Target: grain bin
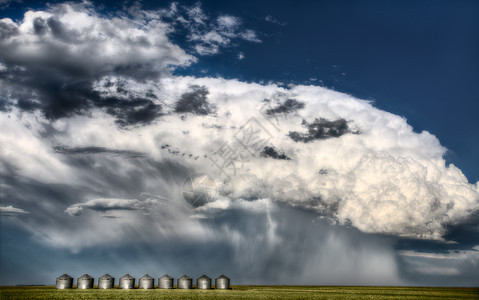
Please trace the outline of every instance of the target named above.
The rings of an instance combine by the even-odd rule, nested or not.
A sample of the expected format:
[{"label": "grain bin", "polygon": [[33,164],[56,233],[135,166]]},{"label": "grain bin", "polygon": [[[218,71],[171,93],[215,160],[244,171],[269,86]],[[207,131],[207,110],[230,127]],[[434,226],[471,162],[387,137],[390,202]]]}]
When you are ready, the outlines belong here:
[{"label": "grain bin", "polygon": [[158,288],[163,289],[172,289],[174,285],[174,280],[172,277],[167,274],[164,275],[158,279]]},{"label": "grain bin", "polygon": [[215,279],[215,289],[230,289],[230,279],[224,275],[221,275]]},{"label": "grain bin", "polygon": [[135,286],[135,278],[128,274],[127,274],[120,278],[119,283],[119,288],[122,289],[133,289]]},{"label": "grain bin", "polygon": [[93,288],[94,282],[94,278],[87,274],[85,274],[83,275],[77,279],[77,288],[80,289],[89,289]]},{"label": "grain bin", "polygon": [[199,289],[211,289],[211,278],[210,278],[204,274],[198,278],[197,279],[197,283],[196,287]]},{"label": "grain bin", "polygon": [[180,289],[192,289],[192,279],[186,275],[184,275],[178,279],[177,287]]},{"label": "grain bin", "polygon": [[139,281],[139,288],[142,289],[154,289],[154,278],[149,275],[150,274],[146,274],[140,278]]},{"label": "grain bin", "polygon": [[56,288],[59,289],[71,289],[73,286],[73,278],[71,277],[67,274],[64,274],[56,278]]},{"label": "grain bin", "polygon": [[101,289],[110,289],[114,287],[114,284],[115,278],[110,275],[107,273],[99,278],[98,281],[98,288]]}]

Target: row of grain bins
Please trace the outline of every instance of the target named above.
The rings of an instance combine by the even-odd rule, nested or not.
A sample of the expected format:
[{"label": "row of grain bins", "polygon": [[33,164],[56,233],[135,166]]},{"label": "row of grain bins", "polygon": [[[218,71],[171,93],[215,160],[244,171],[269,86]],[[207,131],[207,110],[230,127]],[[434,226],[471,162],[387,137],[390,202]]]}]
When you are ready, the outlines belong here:
[{"label": "row of grain bins", "polygon": [[[94,278],[87,274],[84,274],[77,279],[77,289],[92,289],[94,286]],[[108,274],[106,274],[98,278],[98,289],[110,289],[115,287],[115,278]],[[64,274],[56,279],[56,289],[69,289],[73,288],[73,278],[66,274]],[[131,289],[135,288],[135,278],[128,274],[127,274],[120,278],[118,288],[123,289]],[[155,289],[154,278],[147,274],[139,278],[138,288],[143,289]],[[158,288],[163,289],[174,289],[174,278],[166,274],[159,278],[158,279]],[[177,289],[193,289],[193,279],[185,275],[177,279]],[[201,275],[197,280],[196,288],[201,289],[212,289],[212,279],[205,275]],[[215,279],[215,289],[230,289],[230,279],[224,275],[221,275]]]}]

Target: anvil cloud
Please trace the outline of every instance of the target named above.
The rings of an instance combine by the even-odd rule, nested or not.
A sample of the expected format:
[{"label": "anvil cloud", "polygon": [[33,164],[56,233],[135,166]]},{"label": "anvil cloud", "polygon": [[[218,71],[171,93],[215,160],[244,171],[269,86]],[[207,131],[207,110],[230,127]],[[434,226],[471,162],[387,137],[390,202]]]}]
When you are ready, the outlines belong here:
[{"label": "anvil cloud", "polygon": [[[204,172],[217,178],[219,194],[230,199],[268,199],[314,210],[321,216],[330,218],[341,224],[351,225],[365,232],[431,239],[442,239],[446,225],[459,222],[477,209],[478,186],[470,183],[454,165],[446,166],[443,157],[445,150],[434,136],[427,132],[415,133],[403,118],[374,108],[370,103],[316,86],[301,86],[285,89],[273,85],[265,86],[215,78],[169,77],[158,81],[160,88],[150,87],[149,91],[159,96],[155,103],[166,108],[163,115],[150,124],[126,129],[119,127],[114,119],[101,110],[94,110],[90,116],[79,116],[48,123],[52,128],[47,136],[43,134],[46,124],[40,116],[15,114],[2,115],[2,128],[17,128],[2,134],[2,158],[11,157],[9,163],[17,168],[19,174],[45,182],[83,185],[90,186],[87,165],[95,169],[96,159],[101,153],[55,151],[57,145],[68,145],[69,149],[108,148],[142,154],[146,157],[136,159],[175,163],[189,173]],[[300,140],[293,138],[289,132],[304,132],[304,125],[314,122],[319,118],[330,120],[347,120],[347,129],[344,121],[339,122],[340,129],[335,135],[324,135],[322,139]],[[192,100],[190,87],[200,85],[209,91],[206,106],[214,107],[208,115],[193,109],[179,112],[175,104],[184,102],[186,93]],[[263,114],[271,104],[267,101],[282,103],[284,93],[304,103],[304,108],[278,115]],[[284,160],[261,156],[246,138],[260,138],[265,147],[274,147],[291,159]],[[145,171],[142,166],[106,152],[107,161],[126,174]],[[181,201],[181,195],[175,197],[167,191],[162,193],[147,188],[151,176],[136,178],[146,186],[140,191]],[[226,147],[232,147],[237,155],[228,165],[218,166],[226,161],[217,152]],[[104,89],[100,84],[97,92],[105,98],[118,97],[109,87]],[[154,175],[166,182],[171,175],[158,171]],[[135,81],[130,81],[122,89],[135,90]],[[247,130],[252,123],[257,136],[251,136]],[[39,170],[45,161],[50,161],[48,169]],[[86,208],[92,199],[79,198],[78,202],[86,202]],[[24,154],[29,148],[28,161],[23,159]],[[69,160],[86,160],[82,165]],[[37,174],[47,173],[40,178]],[[98,182],[94,185],[107,184]]]}]

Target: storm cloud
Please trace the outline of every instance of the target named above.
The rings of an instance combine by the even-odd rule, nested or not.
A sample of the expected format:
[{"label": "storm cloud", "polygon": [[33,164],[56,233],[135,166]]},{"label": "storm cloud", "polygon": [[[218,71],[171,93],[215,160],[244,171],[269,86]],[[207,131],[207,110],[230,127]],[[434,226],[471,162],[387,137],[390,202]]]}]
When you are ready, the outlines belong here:
[{"label": "storm cloud", "polygon": [[9,96],[1,100],[4,110],[15,106],[27,111],[39,109],[48,119],[53,120],[78,114],[87,114],[92,108],[109,106],[106,111],[118,119],[119,124],[126,125],[150,122],[158,116],[161,110],[161,105],[149,99],[138,98],[123,102],[111,98],[106,104],[93,89],[92,84],[104,76],[113,74],[138,80],[156,79],[169,73],[168,67],[186,66],[197,60],[177,46],[171,43],[167,36],[169,29],[168,25],[152,15],[134,19],[127,16],[109,17],[97,13],[92,5],[84,3],[67,3],[50,6],[47,11],[27,11],[22,20],[17,23],[9,19],[1,19],[0,24],[1,31],[0,42],[1,60],[7,70],[1,74],[2,94]]},{"label": "storm cloud", "polygon": [[[2,117],[2,127],[13,130],[1,136],[4,155],[11,152],[10,163],[15,164],[19,173],[36,178],[44,173],[43,180],[99,186],[102,181],[109,186],[107,194],[98,193],[89,199],[79,199],[78,203],[100,198],[131,199],[142,193],[182,199],[167,192],[150,191],[149,179],[139,167],[151,162],[172,163],[183,169],[184,178],[175,178],[178,191],[188,173],[203,172],[218,180],[218,193],[230,199],[267,199],[316,211],[320,215],[340,224],[352,226],[369,233],[381,233],[427,239],[443,239],[448,225],[458,223],[477,209],[478,187],[470,183],[454,165],[446,166],[443,157],[445,150],[434,136],[427,132],[417,133],[400,117],[378,110],[367,102],[318,87],[299,86],[289,91],[274,85],[262,86],[221,79],[184,77],[166,78],[161,84],[148,88],[155,94],[162,93],[164,107],[168,107],[159,124],[146,124],[124,131],[113,119],[104,117],[105,111],[96,110],[95,115],[67,119],[52,124],[55,129],[49,137],[39,135],[44,129],[44,121],[33,116]],[[271,97],[278,92],[295,94],[297,99],[305,103],[305,107],[294,114],[288,114],[279,119],[262,113],[264,95]],[[215,106],[215,114],[192,113],[186,121],[175,110],[179,99]],[[104,165],[109,171],[118,170],[118,175],[87,175],[95,170],[95,165]],[[22,158],[27,149],[20,144],[23,139],[38,150],[28,152],[30,163],[25,163]],[[130,191],[113,193],[117,184],[134,189]],[[291,132],[297,132],[304,140],[298,142],[291,138]],[[101,162],[93,156],[102,152],[108,154]],[[158,169],[153,177],[166,179],[165,174]],[[134,92],[136,85],[134,81],[123,87]],[[198,93],[190,91],[192,86],[202,87]],[[134,176],[131,182],[119,183],[130,176]],[[48,170],[42,167],[45,161],[51,162]],[[128,157],[128,161],[117,162],[116,158]],[[109,94],[99,90],[106,99]],[[301,133],[304,127],[308,128],[308,133]],[[324,117],[318,119],[318,110]],[[13,133],[16,141],[11,142]],[[348,134],[358,131],[362,134]],[[310,123],[302,120],[315,120]]]},{"label": "storm cloud", "polygon": [[[280,103],[275,107],[266,109],[266,114],[270,115],[279,114],[290,113],[300,109],[304,108],[304,103],[300,102],[295,99],[287,98],[284,102]],[[265,101],[269,102],[271,100],[265,99]]]},{"label": "storm cloud", "polygon": [[110,149],[102,147],[88,147],[70,148],[66,146],[54,146],[53,148],[56,153],[69,154],[103,154],[116,156],[129,157],[129,158],[146,156],[142,152],[123,150],[114,149]]},{"label": "storm cloud", "polygon": [[[88,115],[92,109],[101,108],[116,119],[117,125],[125,127],[151,123],[162,115],[162,103],[157,96],[147,91],[135,94],[122,88],[122,82],[132,79],[137,82],[155,81],[170,74],[175,68],[188,66],[197,61],[195,57],[171,42],[168,36],[176,25],[186,27],[190,32],[190,40],[202,49],[216,49],[228,46],[235,37],[249,40],[242,31],[239,19],[233,16],[219,16],[217,20],[210,20],[203,12],[200,6],[187,7],[174,4],[168,10],[146,11],[135,5],[117,16],[99,14],[90,2],[68,2],[49,6],[45,11],[27,11],[22,20],[16,22],[7,18],[0,20],[0,45],[2,69],[0,73],[1,87],[0,110],[9,112],[13,106],[28,112],[40,110],[47,119],[51,120],[78,115]],[[176,106],[177,112],[191,112],[204,115],[212,112],[206,101],[207,90],[193,86],[191,91],[181,96]],[[95,86],[102,81],[109,90],[116,88],[116,96],[104,97]],[[210,35],[217,35],[225,41],[210,40]],[[198,53],[206,53],[212,50],[198,50]],[[112,76],[119,80],[111,81]]]},{"label": "storm cloud", "polygon": [[175,112],[180,113],[184,113],[188,112],[193,113],[199,115],[206,115],[212,112],[212,108],[210,106],[207,99],[207,95],[209,94],[208,89],[204,86],[194,85],[190,87],[191,91],[183,94],[175,105]]},{"label": "storm cloud", "polygon": [[305,133],[296,132],[296,131],[289,132],[289,137],[296,142],[302,142],[306,143],[314,140],[325,139],[335,137],[335,138],[339,137],[344,134],[351,132],[348,127],[347,121],[343,119],[333,121],[329,121],[325,119],[321,118],[317,119],[310,123],[303,119],[302,125],[307,128],[307,132]]},{"label": "storm cloud", "polygon": [[261,153],[262,156],[265,157],[270,157],[276,159],[290,160],[290,158],[283,153],[278,152],[274,147],[272,147],[266,146]]},{"label": "storm cloud", "polygon": [[[462,228],[479,209],[479,183],[470,183],[458,168],[443,159],[447,150],[434,135],[426,131],[417,132],[401,117],[376,108],[370,102],[317,86],[248,83],[232,79],[173,75],[173,70],[196,62],[196,58],[172,42],[169,35],[179,23],[187,30],[187,40],[198,55],[211,55],[239,40],[260,42],[255,32],[242,27],[241,19],[226,14],[211,19],[199,6],[181,7],[173,3],[167,10],[145,11],[137,4],[117,14],[102,15],[88,2],[68,3],[49,6],[43,11],[27,11],[22,20],[0,19],[0,139],[1,213],[11,227],[20,229],[42,247],[83,255],[99,251],[117,272],[131,272],[113,263],[118,257],[131,257],[132,252],[152,263],[127,265],[135,272],[156,272],[160,268],[197,275],[199,266],[206,271],[232,274],[238,283],[367,284],[404,284],[402,276],[411,264],[412,273],[430,274],[440,256],[430,257],[419,251],[394,253],[396,243],[407,239],[445,245],[459,236],[450,234],[452,229]],[[194,173],[206,174],[215,180],[216,198],[198,207],[190,206],[182,196],[185,180]],[[440,266],[445,277],[467,270],[463,261],[477,262],[476,244],[460,253],[448,252],[441,258],[458,261]],[[198,257],[216,257],[213,262]]]}]

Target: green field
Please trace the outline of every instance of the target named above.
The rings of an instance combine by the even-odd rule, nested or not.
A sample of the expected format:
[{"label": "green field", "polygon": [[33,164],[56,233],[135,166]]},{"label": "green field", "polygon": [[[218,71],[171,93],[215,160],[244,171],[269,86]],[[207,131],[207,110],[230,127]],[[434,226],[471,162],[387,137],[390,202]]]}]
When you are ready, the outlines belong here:
[{"label": "green field", "polygon": [[419,287],[355,287],[347,286],[343,287],[337,286],[233,286],[231,290],[181,290],[177,289],[169,290],[154,289],[150,290],[121,290],[117,289],[103,290],[94,289],[90,290],[58,290],[51,286],[30,286],[26,287],[6,286],[0,288],[1,299],[479,299],[479,288],[441,288]]}]

